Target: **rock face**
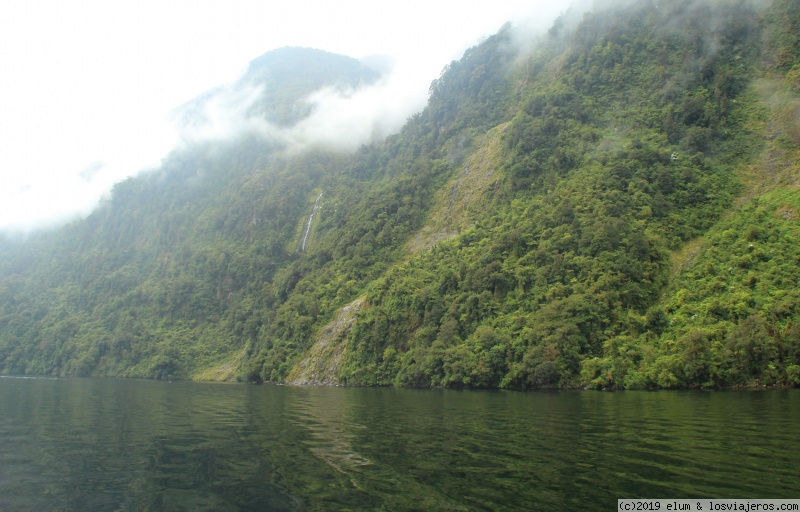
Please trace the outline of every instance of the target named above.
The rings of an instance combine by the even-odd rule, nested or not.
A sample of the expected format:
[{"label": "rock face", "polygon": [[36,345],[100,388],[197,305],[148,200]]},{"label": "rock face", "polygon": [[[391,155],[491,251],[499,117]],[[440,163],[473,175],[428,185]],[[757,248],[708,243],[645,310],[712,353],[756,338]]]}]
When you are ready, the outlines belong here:
[{"label": "rock face", "polygon": [[339,383],[338,376],[339,368],[345,352],[343,341],[364,304],[364,298],[359,298],[340,309],[334,319],[319,331],[317,339],[305,358],[293,368],[286,381],[287,384],[296,385],[333,386]]}]

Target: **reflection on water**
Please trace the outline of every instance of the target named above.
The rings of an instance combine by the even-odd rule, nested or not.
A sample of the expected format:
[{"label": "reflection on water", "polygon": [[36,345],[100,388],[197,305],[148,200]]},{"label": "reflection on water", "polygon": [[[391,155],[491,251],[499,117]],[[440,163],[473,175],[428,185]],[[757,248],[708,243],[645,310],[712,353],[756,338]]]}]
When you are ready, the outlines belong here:
[{"label": "reflection on water", "polygon": [[[295,397],[292,403],[293,411],[291,422],[299,428],[307,430],[312,437],[304,442],[315,456],[343,474],[357,473],[359,468],[371,464],[370,460],[355,451],[353,446],[357,431],[366,427],[355,423],[342,423],[352,416],[353,402],[341,399],[345,396],[337,392],[322,394],[306,388],[304,393]],[[354,486],[359,487],[357,482],[352,480]]]},{"label": "reflection on water", "polygon": [[337,510],[612,510],[619,497],[797,498],[800,439],[795,433],[800,415],[800,391],[693,393],[666,392],[650,393],[551,392],[540,393],[431,391],[382,389],[303,388],[114,380],[0,378],[0,510],[196,511]]}]

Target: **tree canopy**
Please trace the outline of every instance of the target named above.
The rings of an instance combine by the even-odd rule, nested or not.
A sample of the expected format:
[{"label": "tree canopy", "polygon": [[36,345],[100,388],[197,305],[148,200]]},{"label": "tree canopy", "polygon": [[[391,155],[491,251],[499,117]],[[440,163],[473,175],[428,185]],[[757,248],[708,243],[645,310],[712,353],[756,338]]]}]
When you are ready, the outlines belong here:
[{"label": "tree canopy", "polygon": [[[545,35],[519,47],[520,34],[509,25],[449,65],[431,86],[429,104],[396,134],[346,155],[314,148],[295,155],[253,135],[171,154],[157,170],[117,184],[111,198],[86,219],[24,241],[0,243],[0,373],[222,379],[285,383],[302,368],[323,367],[343,385],[542,388],[546,387],[641,388],[799,384],[800,380],[800,235],[798,194],[800,14],[795,2],[780,0],[757,10],[751,2],[680,1],[658,3],[642,1],[601,9],[576,20],[567,14]],[[328,79],[355,84],[375,77],[342,57],[294,50],[254,61],[245,79],[276,85],[257,113],[288,124],[305,115],[296,102]],[[308,66],[290,66],[299,51]]]}]

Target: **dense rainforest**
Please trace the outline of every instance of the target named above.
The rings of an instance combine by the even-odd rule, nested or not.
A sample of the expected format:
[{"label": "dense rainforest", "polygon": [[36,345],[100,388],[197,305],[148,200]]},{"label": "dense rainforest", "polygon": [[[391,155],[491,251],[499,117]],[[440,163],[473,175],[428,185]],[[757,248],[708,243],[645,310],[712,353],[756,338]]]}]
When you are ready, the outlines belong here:
[{"label": "dense rainforest", "polygon": [[[62,228],[0,242],[0,373],[169,378],[312,384],[532,388],[577,387],[628,389],[800,385],[800,5],[795,1],[641,0],[614,3],[580,15],[567,11],[546,34],[532,36],[510,24],[448,65],[431,85],[428,104],[395,134],[348,153],[312,145],[293,151],[280,139],[255,130],[224,141],[201,141],[170,153],[160,167],[121,182],[92,214]],[[322,87],[359,88],[379,80],[378,74],[352,59],[307,49],[282,49],[255,60],[237,87],[264,86],[247,113],[290,128],[314,110],[304,98]],[[217,90],[181,111],[191,123]]]}]

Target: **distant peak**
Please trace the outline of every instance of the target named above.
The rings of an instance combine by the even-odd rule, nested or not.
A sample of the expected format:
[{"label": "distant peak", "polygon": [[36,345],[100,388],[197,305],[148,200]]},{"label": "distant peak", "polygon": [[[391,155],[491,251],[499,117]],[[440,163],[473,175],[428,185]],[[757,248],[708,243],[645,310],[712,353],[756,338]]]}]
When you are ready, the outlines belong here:
[{"label": "distant peak", "polygon": [[243,77],[244,80],[263,78],[265,73],[282,75],[288,73],[293,74],[300,73],[304,74],[309,73],[320,72],[351,75],[355,74],[364,75],[376,75],[372,78],[377,78],[376,71],[374,67],[361,63],[357,59],[347,56],[307,47],[292,47],[288,46],[269,51],[251,61]]}]

